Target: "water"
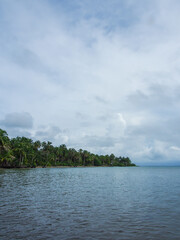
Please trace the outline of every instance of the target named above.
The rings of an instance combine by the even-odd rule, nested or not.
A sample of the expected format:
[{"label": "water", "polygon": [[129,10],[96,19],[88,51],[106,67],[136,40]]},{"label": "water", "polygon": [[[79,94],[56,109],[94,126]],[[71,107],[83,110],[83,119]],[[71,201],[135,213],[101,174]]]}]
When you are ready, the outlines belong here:
[{"label": "water", "polygon": [[126,240],[136,239],[140,240],[151,239],[164,239],[172,240],[180,239],[180,168],[170,167],[141,167],[133,168],[100,167],[96,168],[57,168],[35,169],[16,169],[6,170],[0,169],[0,240],[23,239],[31,240],[42,239],[46,240],[50,239],[71,240],[82,239],[86,240],[95,239],[117,239]]}]

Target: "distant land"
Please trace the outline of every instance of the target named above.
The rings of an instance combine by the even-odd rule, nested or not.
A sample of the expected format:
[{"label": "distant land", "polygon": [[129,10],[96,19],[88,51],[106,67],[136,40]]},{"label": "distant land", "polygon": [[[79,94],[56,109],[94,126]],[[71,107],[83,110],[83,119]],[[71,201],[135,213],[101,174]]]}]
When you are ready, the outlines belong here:
[{"label": "distant land", "polygon": [[73,148],[67,148],[65,144],[63,144],[58,147],[54,147],[50,141],[45,142],[35,141],[29,138],[23,137],[9,138],[7,132],[4,130],[0,129],[0,168],[25,168],[46,167],[55,166],[53,167],[64,166],[69,166],[73,167],[82,166],[117,166],[121,167],[136,166],[128,157],[123,157],[121,156],[117,157],[113,154],[107,155],[100,155],[91,153],[86,150],[81,149],[77,151]]}]

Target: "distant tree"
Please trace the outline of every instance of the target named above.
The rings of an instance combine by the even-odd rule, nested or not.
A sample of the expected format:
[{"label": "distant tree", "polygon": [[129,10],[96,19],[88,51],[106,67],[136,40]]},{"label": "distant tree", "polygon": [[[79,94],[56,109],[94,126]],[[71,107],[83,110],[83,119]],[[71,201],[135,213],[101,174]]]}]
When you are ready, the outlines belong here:
[{"label": "distant tree", "polygon": [[10,144],[10,140],[8,136],[7,132],[1,129],[0,130],[0,166],[6,167],[10,166],[13,160],[13,157]]},{"label": "distant tree", "polygon": [[128,157],[115,157],[114,154],[108,155],[100,155],[91,153],[86,150],[79,149],[79,151],[73,148],[67,148],[65,144],[63,144],[58,147],[54,147],[50,141],[45,142],[45,141],[41,143],[39,140],[34,142],[32,139],[24,137],[18,137],[9,139],[7,132],[1,129],[0,130],[0,167],[29,167],[44,166],[42,167],[62,165],[67,166],[82,166],[80,165],[87,166],[135,166]]}]

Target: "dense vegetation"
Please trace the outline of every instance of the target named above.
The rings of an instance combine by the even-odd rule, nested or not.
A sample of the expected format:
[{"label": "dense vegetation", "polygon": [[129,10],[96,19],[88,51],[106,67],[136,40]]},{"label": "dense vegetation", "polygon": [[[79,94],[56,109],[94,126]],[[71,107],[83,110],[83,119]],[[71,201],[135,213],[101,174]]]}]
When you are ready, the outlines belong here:
[{"label": "dense vegetation", "polygon": [[115,157],[114,154],[108,155],[97,155],[81,149],[77,151],[73,148],[68,148],[63,144],[58,147],[54,147],[50,141],[46,142],[34,141],[28,138],[24,137],[18,137],[10,139],[6,131],[0,129],[0,167],[35,167],[40,166],[44,167],[49,166],[135,166],[128,157]]}]

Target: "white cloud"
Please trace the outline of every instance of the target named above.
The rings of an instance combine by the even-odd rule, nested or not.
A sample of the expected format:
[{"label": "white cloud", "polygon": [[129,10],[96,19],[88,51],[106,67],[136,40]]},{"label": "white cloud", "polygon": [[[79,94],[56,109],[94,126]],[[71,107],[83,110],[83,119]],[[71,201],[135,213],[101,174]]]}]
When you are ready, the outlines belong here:
[{"label": "white cloud", "polygon": [[126,127],[126,122],[122,114],[120,113],[116,114],[118,115],[118,119],[121,124],[122,124],[125,129]]},{"label": "white cloud", "polygon": [[176,151],[180,151],[180,147],[175,146],[171,146],[170,149]]}]

